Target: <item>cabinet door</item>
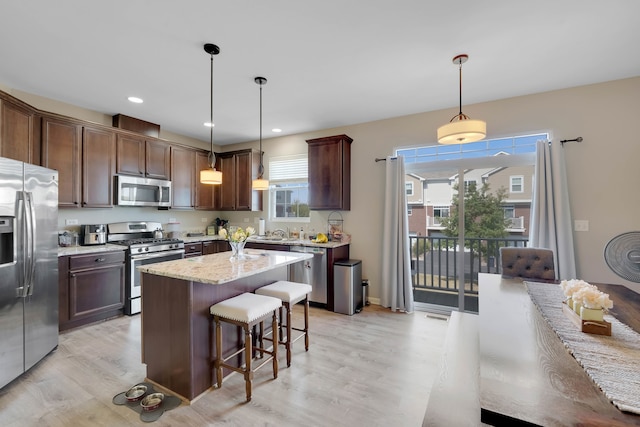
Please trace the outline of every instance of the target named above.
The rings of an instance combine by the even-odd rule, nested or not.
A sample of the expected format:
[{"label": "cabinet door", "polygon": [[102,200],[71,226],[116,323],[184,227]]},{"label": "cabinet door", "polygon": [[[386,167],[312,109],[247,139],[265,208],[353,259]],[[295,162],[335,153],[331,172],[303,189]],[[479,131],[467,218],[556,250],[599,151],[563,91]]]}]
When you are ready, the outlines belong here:
[{"label": "cabinet door", "polygon": [[114,132],[106,130],[85,127],[83,130],[83,189],[83,207],[112,207],[113,199],[113,176],[115,172],[116,146],[116,138]]},{"label": "cabinet door", "polygon": [[80,124],[44,116],[42,122],[42,166],[58,171],[59,178],[58,207],[80,207],[81,197],[81,180],[82,128]]},{"label": "cabinet door", "polygon": [[188,258],[197,256],[201,256],[203,253],[203,246],[202,242],[195,242],[193,243],[187,243],[184,245],[185,253],[185,258]]},{"label": "cabinet door", "polygon": [[145,142],[144,138],[118,134],[117,137],[117,156],[116,169],[118,174],[125,174],[139,176],[145,176]]},{"label": "cabinet door", "polygon": [[235,192],[236,196],[235,205],[235,210],[244,211],[250,211],[252,207],[252,198],[253,194],[252,185],[252,156],[251,152],[235,154]]},{"label": "cabinet door", "polygon": [[221,156],[218,157],[219,161],[219,168],[223,175],[222,180],[222,184],[220,185],[219,202],[219,209],[222,210],[231,211],[235,210],[236,205],[235,200],[235,158],[233,155],[229,156]]},{"label": "cabinet door", "polygon": [[199,152],[196,155],[195,182],[196,180],[196,196],[195,205],[196,209],[211,210],[215,208],[214,203],[214,193],[219,186],[219,185],[200,184],[199,175],[200,170],[207,169],[210,167],[209,162],[209,152]]},{"label": "cabinet door", "polygon": [[34,149],[40,145],[35,143],[35,138],[36,116],[35,111],[26,107],[5,99],[0,99],[0,157],[4,157],[35,164],[39,164],[39,149],[38,156],[34,156]]},{"label": "cabinet door", "polygon": [[170,145],[166,142],[154,140],[146,140],[146,176],[150,178],[161,179],[170,179]]},{"label": "cabinet door", "polygon": [[308,169],[309,191],[309,208],[316,210],[350,210],[350,145],[353,140],[344,134],[330,137],[308,140]]},{"label": "cabinet door", "polygon": [[69,274],[69,316],[71,321],[93,316],[106,312],[123,308],[124,304],[124,276],[125,268],[124,264],[116,264],[93,269],[77,271],[71,271]]},{"label": "cabinet door", "polygon": [[172,208],[194,208],[195,175],[194,170],[196,167],[196,161],[195,150],[173,146],[171,149],[171,166],[172,188]]}]

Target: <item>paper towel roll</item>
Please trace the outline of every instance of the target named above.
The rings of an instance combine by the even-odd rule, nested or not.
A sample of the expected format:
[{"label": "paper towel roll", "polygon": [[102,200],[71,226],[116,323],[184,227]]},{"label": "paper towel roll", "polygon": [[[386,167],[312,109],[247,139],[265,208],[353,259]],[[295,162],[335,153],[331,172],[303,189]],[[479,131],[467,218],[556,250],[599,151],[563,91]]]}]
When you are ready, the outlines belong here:
[{"label": "paper towel roll", "polygon": [[265,235],[265,220],[261,218],[259,220],[259,226],[258,235],[263,236]]}]

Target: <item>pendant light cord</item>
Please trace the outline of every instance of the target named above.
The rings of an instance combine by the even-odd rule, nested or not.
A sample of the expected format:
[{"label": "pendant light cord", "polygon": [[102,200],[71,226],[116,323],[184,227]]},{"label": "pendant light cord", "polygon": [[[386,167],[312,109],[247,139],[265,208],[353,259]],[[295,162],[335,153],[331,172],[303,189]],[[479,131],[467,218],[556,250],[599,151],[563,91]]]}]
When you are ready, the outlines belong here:
[{"label": "pendant light cord", "polygon": [[259,108],[260,118],[259,123],[260,127],[259,140],[260,141],[259,146],[260,154],[259,152],[260,157],[260,161],[258,173],[258,179],[262,179],[263,178],[264,168],[263,164],[262,143],[262,88],[262,84],[260,84],[260,110]]},{"label": "pendant light cord", "polygon": [[460,60],[459,65],[459,116],[463,116],[462,109],[462,60]]},{"label": "pendant light cord", "polygon": [[211,77],[210,90],[210,156],[209,154],[211,170],[215,170],[215,155],[213,152],[213,129],[214,125],[213,118],[213,110],[214,106],[213,101],[213,87],[214,73],[213,62],[214,54],[212,51],[211,55],[210,70]]}]

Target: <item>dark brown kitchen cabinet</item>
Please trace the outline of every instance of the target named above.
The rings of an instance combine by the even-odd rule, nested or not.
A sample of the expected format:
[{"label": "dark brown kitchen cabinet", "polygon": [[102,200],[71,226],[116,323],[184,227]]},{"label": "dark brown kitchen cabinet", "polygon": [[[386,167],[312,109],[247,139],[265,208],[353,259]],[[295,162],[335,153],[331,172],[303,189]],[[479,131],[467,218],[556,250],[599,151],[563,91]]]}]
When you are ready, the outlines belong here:
[{"label": "dark brown kitchen cabinet", "polygon": [[146,142],[146,156],[145,160],[146,172],[146,177],[157,179],[170,179],[170,144],[166,142],[158,140],[148,140]]},{"label": "dark brown kitchen cabinet", "polygon": [[10,96],[0,92],[0,157],[5,157],[33,164],[40,164],[40,118],[35,109],[24,103]]},{"label": "dark brown kitchen cabinet", "polygon": [[200,151],[196,153],[196,166],[195,170],[196,172],[195,180],[196,184],[195,207],[196,209],[207,210],[211,210],[215,209],[215,193],[220,190],[220,185],[200,184],[199,174],[201,170],[208,169],[210,166],[209,152]]},{"label": "dark brown kitchen cabinet", "polygon": [[196,150],[183,147],[171,146],[171,170],[172,192],[172,208],[183,209],[193,209],[195,205],[195,188]]},{"label": "dark brown kitchen cabinet", "polygon": [[203,255],[203,247],[202,242],[194,242],[190,243],[186,243],[184,244],[185,254],[185,258],[187,258],[199,256]]},{"label": "dark brown kitchen cabinet", "polygon": [[79,208],[81,203],[82,173],[82,126],[79,122],[46,116],[42,117],[42,166],[58,171],[58,206],[65,208]]},{"label": "dark brown kitchen cabinet", "polygon": [[82,207],[104,208],[113,206],[113,177],[116,169],[115,165],[116,161],[116,135],[113,131],[97,128],[83,127],[83,136],[82,165],[83,174],[82,185]]},{"label": "dark brown kitchen cabinet", "polygon": [[308,146],[308,172],[309,194],[309,207],[313,210],[350,210],[350,194],[351,182],[350,177],[351,149],[352,139],[346,135],[338,135],[329,137],[307,140]]},{"label": "dark brown kitchen cabinet", "polygon": [[232,250],[229,244],[226,240],[215,240],[213,241],[202,241],[203,251],[203,255],[205,255],[223,252]]},{"label": "dark brown kitchen cabinet", "polygon": [[58,261],[59,273],[59,327],[60,331],[121,315],[123,311],[125,296],[124,290],[125,276],[125,258],[124,251],[115,251],[60,257]]},{"label": "dark brown kitchen cabinet", "polygon": [[223,175],[223,181],[220,186],[219,195],[219,201],[216,206],[219,210],[228,211],[262,211],[262,191],[256,191],[252,190],[252,180],[256,178],[260,159],[258,151],[248,150],[241,150],[217,154],[218,159],[219,169]]},{"label": "dark brown kitchen cabinet", "polygon": [[166,142],[155,140],[151,140],[142,136],[126,134],[117,134],[117,155],[116,170],[118,174],[125,174],[157,179],[169,179],[170,167],[170,145]]}]

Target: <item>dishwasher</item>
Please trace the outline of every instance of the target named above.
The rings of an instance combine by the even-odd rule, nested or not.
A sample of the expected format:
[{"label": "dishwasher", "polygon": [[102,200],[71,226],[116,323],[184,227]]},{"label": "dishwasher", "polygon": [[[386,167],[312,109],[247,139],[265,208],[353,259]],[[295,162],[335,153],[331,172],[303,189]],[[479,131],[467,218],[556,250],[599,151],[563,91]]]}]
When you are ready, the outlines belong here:
[{"label": "dishwasher", "polygon": [[312,291],[309,298],[310,303],[321,304],[326,306],[327,302],[327,257],[325,249],[316,247],[298,246],[290,246],[290,252],[300,252],[313,254],[313,258],[289,265],[289,280],[295,282],[306,283],[312,285]]}]

